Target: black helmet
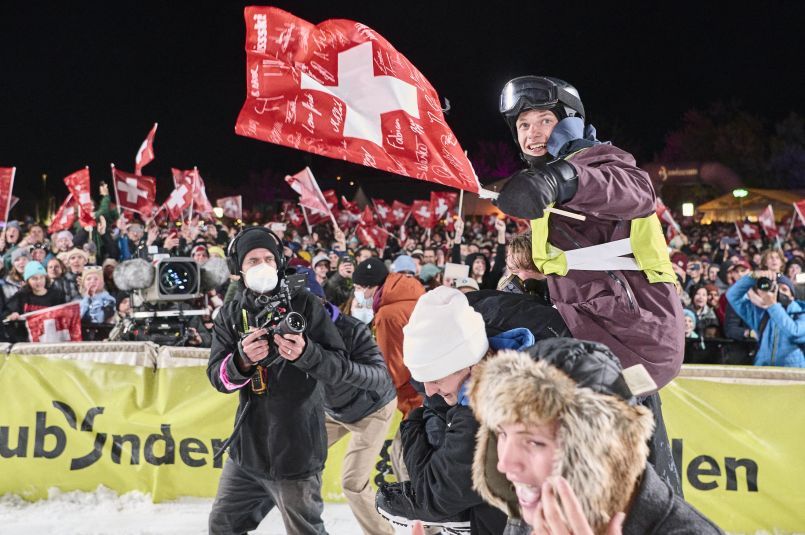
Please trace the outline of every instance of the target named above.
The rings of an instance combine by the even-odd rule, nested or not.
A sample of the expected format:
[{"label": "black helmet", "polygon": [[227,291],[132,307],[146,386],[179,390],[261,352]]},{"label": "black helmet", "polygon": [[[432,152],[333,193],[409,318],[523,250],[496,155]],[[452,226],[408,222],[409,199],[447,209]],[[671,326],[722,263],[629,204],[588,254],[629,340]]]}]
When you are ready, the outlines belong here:
[{"label": "black helmet", "polygon": [[510,80],[504,87],[500,96],[499,110],[508,124],[516,140],[517,138],[515,124],[518,116],[524,111],[532,109],[542,109],[554,111],[560,120],[569,117],[580,117],[584,119],[585,111],[577,90],[572,85],[558,78],[533,76],[523,76]]}]

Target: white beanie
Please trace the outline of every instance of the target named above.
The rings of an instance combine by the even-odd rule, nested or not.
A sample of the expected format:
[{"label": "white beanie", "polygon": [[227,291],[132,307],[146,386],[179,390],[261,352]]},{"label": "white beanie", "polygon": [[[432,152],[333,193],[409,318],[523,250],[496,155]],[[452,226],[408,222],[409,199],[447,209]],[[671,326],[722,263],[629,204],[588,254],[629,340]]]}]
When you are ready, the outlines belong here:
[{"label": "white beanie", "polygon": [[466,297],[461,291],[443,285],[420,296],[407,324],[403,329],[403,345],[404,363],[416,381],[426,382],[439,380],[459,370],[477,364],[487,352],[489,345],[482,316],[470,306]]}]

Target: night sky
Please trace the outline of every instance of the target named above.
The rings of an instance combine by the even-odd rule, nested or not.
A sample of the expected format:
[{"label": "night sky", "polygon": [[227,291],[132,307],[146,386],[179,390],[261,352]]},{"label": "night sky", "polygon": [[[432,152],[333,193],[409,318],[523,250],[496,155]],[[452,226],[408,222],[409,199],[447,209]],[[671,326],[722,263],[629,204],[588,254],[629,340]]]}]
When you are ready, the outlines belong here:
[{"label": "night sky", "polygon": [[[527,73],[562,77],[576,86],[601,139],[609,139],[648,162],[662,149],[666,133],[679,127],[684,110],[707,107],[715,101],[741,101],[743,109],[760,114],[771,124],[793,111],[804,114],[802,22],[805,14],[800,2],[762,2],[740,10],[734,2],[716,8],[708,3],[600,2],[590,7],[580,2],[487,2],[477,4],[464,2],[277,2],[273,4],[315,24],[331,17],[361,21],[385,37],[418,68],[453,108],[447,118],[463,147],[472,152],[480,140],[509,141],[511,136],[497,112],[498,93],[507,79]],[[156,159],[144,171],[159,178],[158,201],[169,195],[169,167],[199,167],[213,197],[226,194],[228,185],[243,182],[250,172],[270,168],[284,175],[309,164],[324,183],[337,173],[367,181],[370,170],[234,135],[234,124],[245,95],[243,2],[24,2],[2,2],[0,17],[0,166],[18,166],[15,193],[31,206],[43,189],[41,174],[47,173],[49,193],[61,200],[67,194],[60,178],[88,164],[95,184],[109,178],[109,162],[131,171],[135,153],[154,121],[160,122],[155,145]]]}]

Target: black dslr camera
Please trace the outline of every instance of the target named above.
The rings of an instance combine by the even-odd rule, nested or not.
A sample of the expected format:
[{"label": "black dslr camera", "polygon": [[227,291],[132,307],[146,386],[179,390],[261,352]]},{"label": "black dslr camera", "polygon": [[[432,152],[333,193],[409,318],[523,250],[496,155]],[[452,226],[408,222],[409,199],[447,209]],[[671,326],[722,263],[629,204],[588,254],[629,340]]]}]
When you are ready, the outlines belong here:
[{"label": "black dslr camera", "polygon": [[291,309],[291,293],[305,286],[305,275],[288,275],[281,283],[281,289],[276,295],[268,297],[261,304],[264,308],[255,316],[256,329],[266,329],[266,335],[259,337],[269,342],[269,355],[258,363],[264,367],[274,364],[279,357],[274,341],[274,335],[297,334],[303,334],[306,328],[306,320],[301,314]]},{"label": "black dslr camera", "polygon": [[757,278],[755,285],[756,290],[768,291],[772,291],[774,287],[775,283],[772,279],[768,277],[763,276]]}]

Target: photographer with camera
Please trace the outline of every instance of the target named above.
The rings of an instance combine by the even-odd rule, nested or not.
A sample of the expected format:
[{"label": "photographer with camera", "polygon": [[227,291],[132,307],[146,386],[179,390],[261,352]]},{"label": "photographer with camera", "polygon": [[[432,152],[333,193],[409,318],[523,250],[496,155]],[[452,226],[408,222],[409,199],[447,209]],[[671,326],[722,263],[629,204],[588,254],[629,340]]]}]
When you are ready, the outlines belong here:
[{"label": "photographer with camera", "polygon": [[736,312],[757,335],[759,343],[754,365],[799,367],[805,367],[805,355],[802,344],[805,344],[805,302],[794,300],[794,285],[789,279],[771,270],[760,270],[740,278],[727,292],[727,299]]},{"label": "photographer with camera", "polygon": [[[321,475],[328,452],[323,405],[323,388],[315,369],[304,369],[306,363],[334,359],[346,359],[344,344],[335,326],[317,299],[303,287],[290,287],[286,278],[282,243],[276,235],[265,227],[249,227],[240,232],[229,245],[227,256],[231,273],[241,274],[245,289],[221,309],[215,320],[207,375],[215,388],[224,393],[238,392],[240,402],[231,439],[230,458],[225,463],[209,519],[209,533],[214,534],[239,534],[255,529],[274,506],[279,508],[287,532],[298,534],[326,534],[322,520]],[[287,326],[300,333],[288,332]]]}]

